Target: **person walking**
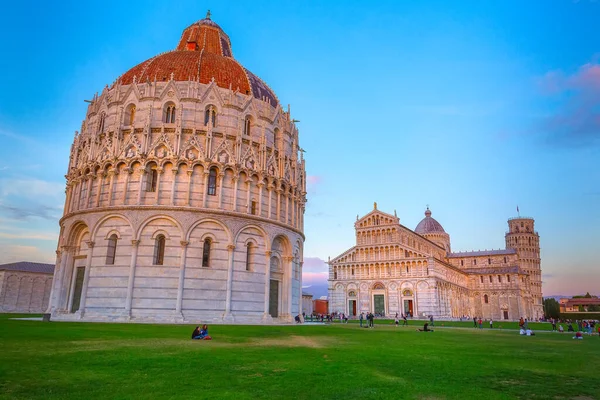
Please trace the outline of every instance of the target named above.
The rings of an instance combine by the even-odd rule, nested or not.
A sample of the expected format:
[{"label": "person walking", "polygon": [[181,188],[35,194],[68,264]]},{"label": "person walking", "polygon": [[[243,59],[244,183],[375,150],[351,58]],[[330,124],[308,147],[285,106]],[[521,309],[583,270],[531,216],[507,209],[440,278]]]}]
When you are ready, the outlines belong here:
[{"label": "person walking", "polygon": [[482,329],[482,322],[483,322],[481,318],[479,318],[478,321],[479,329]]},{"label": "person walking", "polygon": [[475,317],[473,318],[474,326],[476,329],[477,327],[477,318]]},{"label": "person walking", "polygon": [[403,318],[403,326],[408,326],[407,317],[407,316],[403,314],[402,316]]},{"label": "person walking", "polygon": [[398,327],[399,326],[399,322],[398,313],[396,313],[395,316],[395,327]]},{"label": "person walking", "polygon": [[363,327],[363,323],[364,315],[362,311],[359,318],[360,324],[361,329]]},{"label": "person walking", "polygon": [[491,329],[493,329],[493,321],[491,318],[489,322],[490,328]]},{"label": "person walking", "polygon": [[429,321],[430,319],[430,324],[433,328],[434,324],[434,320],[433,315],[430,315]]}]

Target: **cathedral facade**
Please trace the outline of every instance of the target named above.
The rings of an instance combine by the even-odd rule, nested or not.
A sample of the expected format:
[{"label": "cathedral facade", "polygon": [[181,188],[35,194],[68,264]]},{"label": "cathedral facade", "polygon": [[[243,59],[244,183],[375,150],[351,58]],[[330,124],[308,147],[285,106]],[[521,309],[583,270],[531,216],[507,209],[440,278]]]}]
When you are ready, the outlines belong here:
[{"label": "cathedral facade", "polygon": [[284,110],[275,94],[264,82],[233,58],[230,39],[208,16],[185,29],[175,50],[158,55],[132,68],[91,100],[80,131],[75,134],[67,174],[66,196],[49,309],[53,319],[179,322],[187,321],[264,322],[289,322],[300,312],[304,214],[306,198],[305,165],[299,145],[299,135],[288,108]]},{"label": "cathedral facade", "polygon": [[398,216],[378,211],[376,203],[372,211],[355,222],[356,244],[345,252],[329,261],[329,311],[343,313],[353,316],[369,312],[381,315],[393,316],[397,313],[421,318],[431,316],[444,319],[457,318],[468,316],[497,320],[537,319],[543,316],[539,235],[534,229],[534,219],[524,217],[508,219],[509,231],[505,234],[506,248],[499,250],[451,252],[450,238],[440,223],[431,217],[431,212],[428,207],[424,218],[413,231],[402,225]]}]

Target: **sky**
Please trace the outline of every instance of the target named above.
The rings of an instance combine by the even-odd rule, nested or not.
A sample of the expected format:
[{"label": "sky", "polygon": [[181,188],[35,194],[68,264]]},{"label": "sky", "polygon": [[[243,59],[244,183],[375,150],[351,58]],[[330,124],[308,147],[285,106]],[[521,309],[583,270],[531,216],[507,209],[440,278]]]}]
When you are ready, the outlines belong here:
[{"label": "sky", "polygon": [[212,18],[230,37],[235,58],[269,84],[285,107],[289,103],[300,132],[300,146],[305,149],[308,189],[305,219],[304,283],[321,296],[327,269],[325,262],[353,246],[355,218],[371,211],[376,200],[379,210],[393,214],[395,209],[403,225],[413,229],[422,218],[427,204],[450,236],[453,251],[503,248],[507,219],[518,214],[533,217],[540,236],[544,295],[600,294],[600,29],[600,1],[432,1],[258,2],[226,1],[210,2],[185,0],[176,2],[132,1],[74,2],[10,2],[0,15],[0,73],[5,79],[0,90],[0,263],[24,260],[54,263],[64,196],[66,168],[74,132],[80,128],[88,104],[84,102],[134,65],[176,46],[183,29],[211,10]]}]

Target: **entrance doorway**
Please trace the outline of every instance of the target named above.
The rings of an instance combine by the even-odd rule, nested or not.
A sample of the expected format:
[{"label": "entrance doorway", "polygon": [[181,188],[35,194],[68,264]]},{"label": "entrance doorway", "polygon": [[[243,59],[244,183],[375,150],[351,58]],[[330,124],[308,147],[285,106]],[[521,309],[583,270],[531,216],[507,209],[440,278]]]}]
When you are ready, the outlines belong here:
[{"label": "entrance doorway", "polygon": [[71,312],[74,313],[79,310],[81,298],[83,283],[85,272],[85,267],[77,267],[76,270],[75,284],[72,301]]},{"label": "entrance doorway", "polygon": [[384,315],[385,313],[385,296],[383,295],[375,295],[373,296],[374,300],[374,313],[377,314]]},{"label": "entrance doorway", "polygon": [[349,300],[349,308],[348,306],[349,314],[352,316],[356,316],[356,300]]},{"label": "entrance doorway", "polygon": [[508,310],[503,310],[503,318],[504,320],[508,320],[509,318]]},{"label": "entrance doorway", "polygon": [[404,311],[405,315],[412,317],[414,316],[413,309],[413,300],[404,300]]},{"label": "entrance doorway", "polygon": [[270,280],[269,301],[269,313],[273,318],[277,318],[278,316],[279,293],[279,281],[275,280]]}]

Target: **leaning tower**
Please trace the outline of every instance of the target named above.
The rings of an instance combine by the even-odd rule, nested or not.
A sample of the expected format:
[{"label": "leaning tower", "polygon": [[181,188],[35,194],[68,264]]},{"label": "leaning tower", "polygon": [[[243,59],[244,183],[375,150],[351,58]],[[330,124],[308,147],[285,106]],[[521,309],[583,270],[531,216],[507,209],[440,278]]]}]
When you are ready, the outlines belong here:
[{"label": "leaning tower", "polygon": [[543,316],[543,308],[540,253],[539,236],[534,227],[534,219],[527,217],[516,217],[508,220],[509,230],[505,235],[506,247],[516,249],[519,257],[520,267],[528,274],[530,278],[532,302],[532,318],[539,318]]}]

